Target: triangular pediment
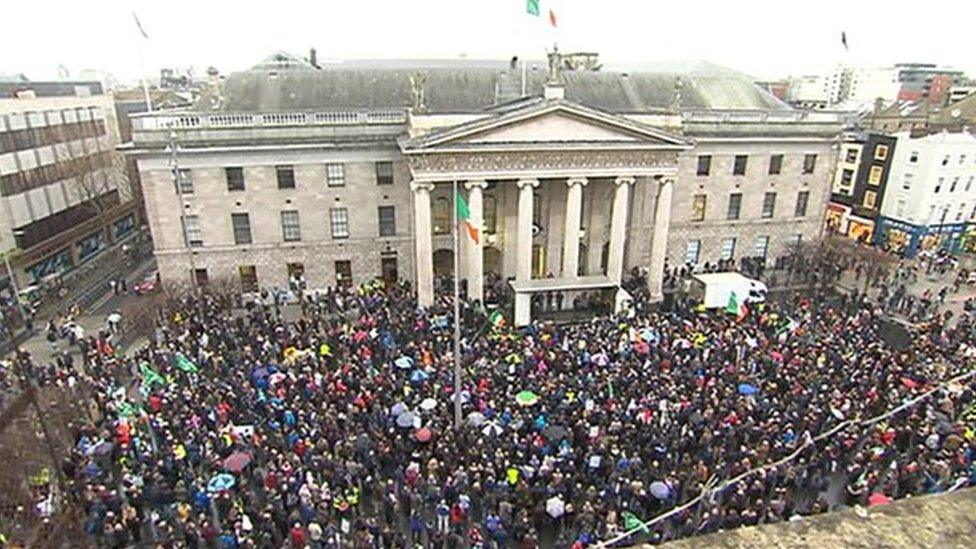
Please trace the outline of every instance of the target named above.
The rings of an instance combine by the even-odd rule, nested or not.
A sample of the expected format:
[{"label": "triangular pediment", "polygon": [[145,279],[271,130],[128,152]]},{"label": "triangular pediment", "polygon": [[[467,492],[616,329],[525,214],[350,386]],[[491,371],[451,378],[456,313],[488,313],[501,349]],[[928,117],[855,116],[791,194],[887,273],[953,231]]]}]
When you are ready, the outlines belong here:
[{"label": "triangular pediment", "polygon": [[513,111],[442,129],[405,141],[403,147],[405,151],[418,150],[450,149],[455,147],[472,148],[509,145],[516,146],[545,145],[570,146],[574,144],[596,144],[630,146],[644,146],[666,148],[687,148],[691,144],[683,138],[629,119],[565,101],[548,101]]}]

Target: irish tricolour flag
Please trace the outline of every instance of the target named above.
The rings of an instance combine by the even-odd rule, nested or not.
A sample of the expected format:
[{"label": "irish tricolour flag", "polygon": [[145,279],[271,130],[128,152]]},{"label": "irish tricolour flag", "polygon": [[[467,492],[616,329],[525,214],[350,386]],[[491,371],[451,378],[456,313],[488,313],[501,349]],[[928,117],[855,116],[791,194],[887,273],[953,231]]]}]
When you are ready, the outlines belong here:
[{"label": "irish tricolour flag", "polygon": [[726,313],[736,315],[737,322],[743,320],[748,314],[749,310],[745,303],[745,302],[739,300],[737,295],[735,292],[731,292],[726,309]]}]

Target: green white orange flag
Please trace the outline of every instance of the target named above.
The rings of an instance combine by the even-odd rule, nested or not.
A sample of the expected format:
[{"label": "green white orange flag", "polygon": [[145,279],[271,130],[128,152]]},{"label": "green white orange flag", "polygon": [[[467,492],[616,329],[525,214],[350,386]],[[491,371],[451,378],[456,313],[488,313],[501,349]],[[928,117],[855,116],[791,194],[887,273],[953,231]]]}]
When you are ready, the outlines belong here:
[{"label": "green white orange flag", "polygon": [[471,222],[470,217],[470,212],[467,204],[461,195],[457,193],[456,198],[456,210],[458,222],[463,223],[471,239],[477,244],[480,238],[479,231]]},{"label": "green white orange flag", "polygon": [[526,9],[527,14],[535,16],[540,16],[539,4],[539,0],[527,0]]},{"label": "green white orange flag", "polygon": [[501,312],[496,310],[489,316],[488,321],[493,327],[500,328],[505,325],[505,321],[504,317]]},{"label": "green white orange flag", "polygon": [[743,320],[747,315],[749,311],[745,303],[739,301],[735,292],[731,292],[726,309],[726,313],[736,315],[737,322]]}]

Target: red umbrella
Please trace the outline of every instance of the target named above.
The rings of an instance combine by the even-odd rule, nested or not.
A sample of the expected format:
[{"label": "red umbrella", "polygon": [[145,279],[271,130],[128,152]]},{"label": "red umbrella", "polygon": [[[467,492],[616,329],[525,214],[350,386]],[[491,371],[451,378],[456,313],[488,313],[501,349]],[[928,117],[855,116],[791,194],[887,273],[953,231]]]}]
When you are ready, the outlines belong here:
[{"label": "red umbrella", "polygon": [[223,463],[223,468],[228,471],[238,473],[251,461],[252,457],[249,452],[235,452],[225,459]]},{"label": "red umbrella", "polygon": [[884,505],[889,503],[893,500],[891,498],[880,492],[877,492],[870,495],[868,499],[868,505],[871,506]]},{"label": "red umbrella", "polygon": [[901,383],[906,387],[910,389],[914,389],[918,387],[919,385],[918,383],[910,378],[906,377],[902,377],[901,379]]},{"label": "red umbrella", "polygon": [[425,428],[418,429],[414,434],[415,439],[419,442],[425,443],[431,440],[432,436],[432,432],[429,428],[423,427]]}]

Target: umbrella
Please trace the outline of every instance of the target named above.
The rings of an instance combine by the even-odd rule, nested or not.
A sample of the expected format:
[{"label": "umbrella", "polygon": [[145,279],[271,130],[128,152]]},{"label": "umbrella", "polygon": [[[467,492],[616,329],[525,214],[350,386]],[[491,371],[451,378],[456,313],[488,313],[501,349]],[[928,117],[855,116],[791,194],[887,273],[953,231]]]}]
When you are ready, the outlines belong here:
[{"label": "umbrella", "polygon": [[759,389],[751,384],[743,383],[738,385],[738,391],[740,395],[750,396],[758,393]]},{"label": "umbrella", "polygon": [[400,414],[396,419],[396,425],[402,428],[408,428],[413,427],[416,415],[408,411]]},{"label": "umbrella", "polygon": [[657,343],[657,337],[650,328],[645,328],[640,332],[640,336],[642,340],[648,343]]},{"label": "umbrella", "polygon": [[252,458],[251,454],[248,452],[236,452],[227,457],[223,462],[223,468],[228,471],[237,473],[244,469],[250,462]]},{"label": "umbrella", "polygon": [[483,424],[482,433],[487,436],[497,436],[501,434],[503,430],[502,426],[497,423],[493,421],[489,421]]},{"label": "umbrella", "polygon": [[913,389],[917,388],[920,385],[916,381],[910,378],[906,377],[902,377],[901,382],[906,388]]},{"label": "umbrella", "polygon": [[257,379],[268,377],[270,373],[268,367],[260,367],[255,369],[252,373],[252,378]]},{"label": "umbrella", "polygon": [[870,495],[868,499],[868,505],[873,506],[884,505],[889,503],[893,500],[891,498],[880,492],[877,492]]},{"label": "umbrella", "polygon": [[529,406],[533,405],[537,403],[539,399],[538,395],[531,391],[523,391],[518,393],[515,398],[517,403],[521,406]]},{"label": "umbrella", "polygon": [[467,416],[467,420],[468,424],[474,427],[479,427],[484,423],[486,419],[484,415],[479,412],[472,412]]},{"label": "umbrella", "polygon": [[394,361],[395,366],[400,369],[410,369],[413,367],[414,361],[411,357],[401,356]]},{"label": "umbrella", "polygon": [[418,369],[413,371],[410,375],[410,381],[415,383],[419,383],[425,381],[429,378],[429,374],[423,370]]},{"label": "umbrella", "polygon": [[432,436],[432,433],[430,429],[425,427],[417,430],[414,434],[415,439],[419,442],[424,443],[429,442]]},{"label": "umbrella", "polygon": [[[471,401],[471,395],[470,391],[466,390],[462,390],[460,394],[461,402],[465,404]],[[452,403],[457,400],[456,395],[451,395],[451,401]]]},{"label": "umbrella", "polygon": [[398,402],[391,407],[389,411],[389,416],[399,416],[404,413],[408,411],[408,407],[402,402]]},{"label": "umbrella", "polygon": [[559,496],[555,496],[547,500],[546,505],[546,512],[554,519],[558,518],[564,514],[565,510],[565,503],[561,500]]},{"label": "umbrella", "polygon": [[269,382],[273,385],[278,383],[287,377],[284,375],[286,374],[279,372],[269,375]]},{"label": "umbrella", "polygon": [[661,481],[656,481],[651,483],[650,488],[651,494],[656,498],[660,500],[664,500],[668,497],[670,493],[670,489],[668,485]]},{"label": "umbrella", "polygon": [[437,401],[432,398],[425,398],[420,404],[420,408],[427,411],[432,410],[437,406]]},{"label": "umbrella", "polygon": [[211,478],[207,486],[207,491],[212,493],[227,490],[234,486],[236,483],[236,479],[231,475],[226,473],[222,473]]}]

